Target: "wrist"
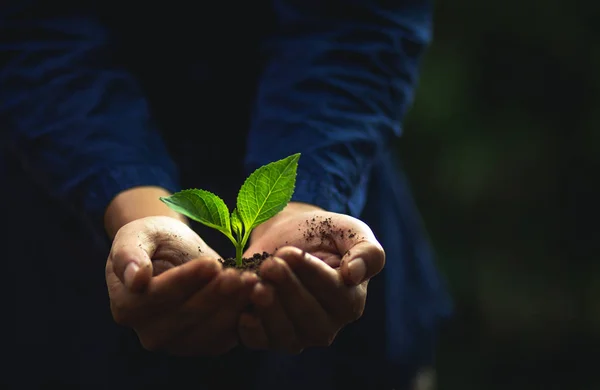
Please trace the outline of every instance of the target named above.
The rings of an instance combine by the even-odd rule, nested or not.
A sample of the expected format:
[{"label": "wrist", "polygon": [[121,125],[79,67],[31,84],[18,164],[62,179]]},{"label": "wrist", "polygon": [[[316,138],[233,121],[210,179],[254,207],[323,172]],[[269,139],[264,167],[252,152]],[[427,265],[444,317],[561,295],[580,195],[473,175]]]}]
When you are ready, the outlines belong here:
[{"label": "wrist", "polygon": [[169,191],[160,187],[142,186],[129,189],[120,193],[111,201],[106,210],[104,217],[104,226],[107,234],[112,239],[120,228],[128,223],[141,218],[152,216],[166,216],[174,218],[188,224],[186,217],[172,210],[158,198],[172,195]]}]

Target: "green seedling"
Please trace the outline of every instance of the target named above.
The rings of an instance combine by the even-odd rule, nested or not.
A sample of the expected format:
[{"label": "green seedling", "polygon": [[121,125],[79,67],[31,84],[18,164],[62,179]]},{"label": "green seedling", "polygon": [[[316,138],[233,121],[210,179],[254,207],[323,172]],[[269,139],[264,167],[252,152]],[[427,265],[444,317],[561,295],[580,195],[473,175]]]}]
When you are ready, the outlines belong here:
[{"label": "green seedling", "polygon": [[236,267],[242,267],[242,255],[253,229],[282,211],[289,202],[294,192],[298,162],[301,153],[297,153],[275,162],[270,163],[259,168],[248,177],[239,190],[235,207],[231,213],[224,201],[218,196],[208,191],[199,189],[189,189],[178,192],[168,197],[160,197],[162,201],[172,209],[204,225],[217,230],[224,234],[234,245],[236,250]]}]

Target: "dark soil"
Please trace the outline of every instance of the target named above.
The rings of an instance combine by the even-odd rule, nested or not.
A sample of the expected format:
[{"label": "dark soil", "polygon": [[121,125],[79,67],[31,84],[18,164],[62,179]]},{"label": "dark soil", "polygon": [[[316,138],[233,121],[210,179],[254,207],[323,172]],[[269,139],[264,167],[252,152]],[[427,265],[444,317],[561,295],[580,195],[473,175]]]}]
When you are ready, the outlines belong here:
[{"label": "dark soil", "polygon": [[[326,218],[315,217],[306,220],[304,224],[299,224],[298,231],[303,231],[303,237],[306,243],[319,239],[319,243],[334,246],[336,239],[354,239],[357,234],[351,229],[346,229],[337,228],[333,223],[331,218]],[[224,268],[234,268],[243,271],[249,271],[259,273],[259,268],[263,262],[273,255],[264,251],[263,253],[256,253],[250,258],[244,258],[241,267],[236,266],[235,258],[220,259]],[[286,246],[289,243],[285,242]],[[273,251],[276,252],[278,248]]]},{"label": "dark soil", "polygon": [[260,274],[259,269],[261,264],[270,257],[273,255],[266,252],[261,253],[256,253],[250,258],[242,258],[242,267],[237,267],[236,264],[235,258],[220,259],[221,262],[224,268],[233,268],[237,269],[241,271],[250,271],[255,273]]}]

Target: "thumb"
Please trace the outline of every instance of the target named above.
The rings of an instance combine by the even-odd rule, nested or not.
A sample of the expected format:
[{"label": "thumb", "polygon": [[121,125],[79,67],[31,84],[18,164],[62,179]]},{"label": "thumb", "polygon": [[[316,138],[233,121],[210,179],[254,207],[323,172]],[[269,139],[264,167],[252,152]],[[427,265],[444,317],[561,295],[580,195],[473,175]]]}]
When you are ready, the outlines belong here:
[{"label": "thumb", "polygon": [[341,274],[346,284],[351,285],[358,285],[368,280],[380,272],[383,268],[385,264],[385,252],[381,245],[375,239],[360,241],[350,248],[343,257],[341,263]]},{"label": "thumb", "polygon": [[129,290],[137,292],[143,290],[151,279],[153,274],[153,270],[151,258],[156,249],[156,245],[149,235],[144,232],[129,226],[124,226],[115,236],[109,257],[115,274],[118,278]]}]

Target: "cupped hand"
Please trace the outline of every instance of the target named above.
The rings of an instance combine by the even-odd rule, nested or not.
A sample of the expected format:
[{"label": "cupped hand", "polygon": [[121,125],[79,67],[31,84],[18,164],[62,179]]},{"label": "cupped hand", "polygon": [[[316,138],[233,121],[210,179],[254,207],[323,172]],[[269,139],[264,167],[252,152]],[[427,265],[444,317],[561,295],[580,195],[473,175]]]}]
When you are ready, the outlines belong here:
[{"label": "cupped hand", "polygon": [[148,217],[133,221],[119,229],[114,239],[106,265],[105,273],[113,318],[118,323],[134,329],[143,347],[149,350],[158,350],[178,355],[218,355],[228,351],[237,345],[237,325],[240,314],[248,304],[251,291],[258,278],[253,274],[247,273],[241,274],[234,270],[223,270],[216,253],[192,230],[184,222],[168,217]]},{"label": "cupped hand", "polygon": [[368,281],[383,269],[385,262],[385,252],[368,226],[361,221],[350,216],[326,211],[310,205],[290,204],[287,208],[271,220],[258,227],[253,234],[247,256],[257,252],[275,252],[274,258],[264,262],[260,270],[262,281],[254,286],[251,297],[255,313],[244,313],[240,318],[239,329],[241,341],[249,348],[282,350],[291,353],[298,353],[308,346],[330,346],[341,328],[361,317],[365,306]]}]

